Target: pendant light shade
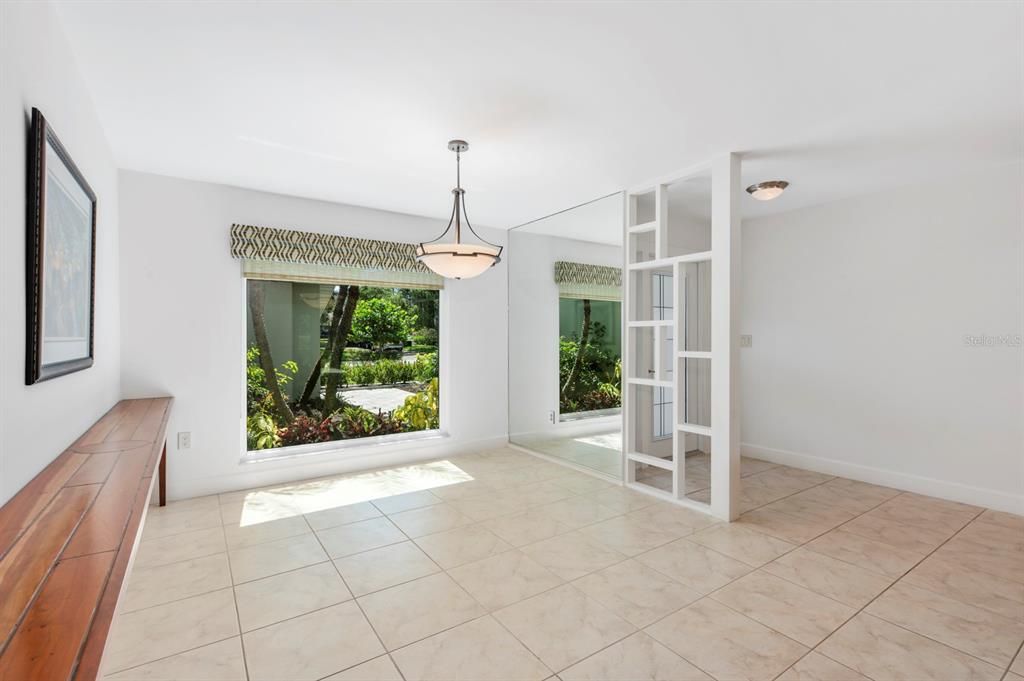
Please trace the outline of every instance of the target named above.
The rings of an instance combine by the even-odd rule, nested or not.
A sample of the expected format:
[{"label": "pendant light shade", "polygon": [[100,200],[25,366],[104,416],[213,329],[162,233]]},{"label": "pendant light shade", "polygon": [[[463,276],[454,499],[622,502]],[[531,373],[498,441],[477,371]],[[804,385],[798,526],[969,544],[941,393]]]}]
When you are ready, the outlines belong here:
[{"label": "pendant light shade", "polygon": [[[479,275],[499,262],[502,247],[485,241],[474,231],[468,219],[464,202],[465,190],[461,188],[460,164],[461,153],[468,150],[468,143],[462,140],[453,140],[448,143],[448,149],[456,153],[457,171],[457,186],[452,191],[454,197],[452,214],[447,227],[441,235],[432,241],[419,244],[416,249],[416,259],[442,277],[456,279],[472,278]],[[463,243],[462,238],[462,229],[463,221],[470,232],[481,243]],[[454,242],[440,242],[455,226]]]},{"label": "pendant light shade", "polygon": [[427,244],[420,244],[417,250],[417,259],[433,271],[443,277],[457,279],[471,278],[479,275],[497,263],[500,259],[501,247],[486,245],[460,244]]}]

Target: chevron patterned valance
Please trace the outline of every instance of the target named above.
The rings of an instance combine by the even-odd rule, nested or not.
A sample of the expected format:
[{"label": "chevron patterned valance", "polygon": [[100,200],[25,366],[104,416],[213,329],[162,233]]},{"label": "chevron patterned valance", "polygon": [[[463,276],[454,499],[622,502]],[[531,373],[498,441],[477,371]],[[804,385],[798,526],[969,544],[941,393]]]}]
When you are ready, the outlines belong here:
[{"label": "chevron patterned valance", "polygon": [[621,299],[622,278],[621,268],[566,261],[555,261],[554,266],[554,280],[559,285],[560,297],[584,299],[607,300],[617,301]]},{"label": "chevron patterned valance", "polygon": [[246,276],[253,278],[298,280],[384,286],[441,288],[443,280],[415,259],[415,244],[247,225],[233,224],[230,231],[231,256],[243,260],[243,271]]}]

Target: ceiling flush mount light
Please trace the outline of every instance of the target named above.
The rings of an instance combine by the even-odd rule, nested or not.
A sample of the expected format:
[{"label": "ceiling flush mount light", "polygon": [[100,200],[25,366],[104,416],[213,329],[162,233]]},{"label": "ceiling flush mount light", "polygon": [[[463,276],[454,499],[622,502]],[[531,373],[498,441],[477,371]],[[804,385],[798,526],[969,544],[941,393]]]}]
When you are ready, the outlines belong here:
[{"label": "ceiling flush mount light", "polygon": [[[429,242],[420,243],[416,249],[416,259],[438,274],[446,278],[461,279],[476,277],[499,262],[502,247],[486,242],[473,229],[467,217],[464,201],[465,190],[461,188],[460,165],[461,153],[468,150],[468,143],[462,140],[453,140],[448,143],[448,149],[456,153],[457,175],[457,186],[452,191],[454,198],[452,214],[446,229],[439,237]],[[462,230],[463,222],[476,239],[483,243],[462,243]],[[454,227],[455,231],[453,243],[439,243]]]},{"label": "ceiling flush mount light", "polygon": [[753,198],[762,201],[767,201],[775,199],[782,194],[789,184],[787,181],[778,180],[776,181],[768,181],[759,183],[749,186],[746,190]]}]

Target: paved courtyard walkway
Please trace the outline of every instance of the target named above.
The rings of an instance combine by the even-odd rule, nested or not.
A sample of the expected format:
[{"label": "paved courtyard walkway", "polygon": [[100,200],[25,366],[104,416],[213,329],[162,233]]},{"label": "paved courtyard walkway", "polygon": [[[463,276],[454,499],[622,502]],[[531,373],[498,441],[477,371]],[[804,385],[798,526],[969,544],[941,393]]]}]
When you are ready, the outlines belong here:
[{"label": "paved courtyard walkway", "polygon": [[393,387],[376,388],[353,390],[345,390],[341,392],[342,399],[347,403],[362,407],[374,413],[379,410],[385,412],[391,411],[403,405],[404,402],[412,393]]}]

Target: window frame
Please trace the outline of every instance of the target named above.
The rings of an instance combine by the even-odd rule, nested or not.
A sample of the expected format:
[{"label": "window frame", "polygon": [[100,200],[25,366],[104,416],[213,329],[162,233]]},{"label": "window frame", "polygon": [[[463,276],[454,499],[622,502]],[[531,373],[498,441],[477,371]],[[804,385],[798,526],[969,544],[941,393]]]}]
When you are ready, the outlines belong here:
[{"label": "window frame", "polygon": [[[250,279],[272,282],[276,280],[259,277],[247,277],[242,272],[239,300],[239,332],[240,346],[237,350],[239,381],[240,424],[239,431],[239,464],[256,463],[285,460],[293,458],[329,454],[344,458],[356,458],[377,454],[384,455],[411,445],[425,444],[432,440],[450,439],[450,406],[449,391],[444,388],[451,384],[449,363],[446,358],[450,355],[450,320],[447,287],[438,288],[438,334],[439,427],[434,429],[288,446],[259,450],[247,450],[247,417],[248,413],[246,367],[248,312],[248,284]],[[326,285],[322,282],[310,282]]]}]

